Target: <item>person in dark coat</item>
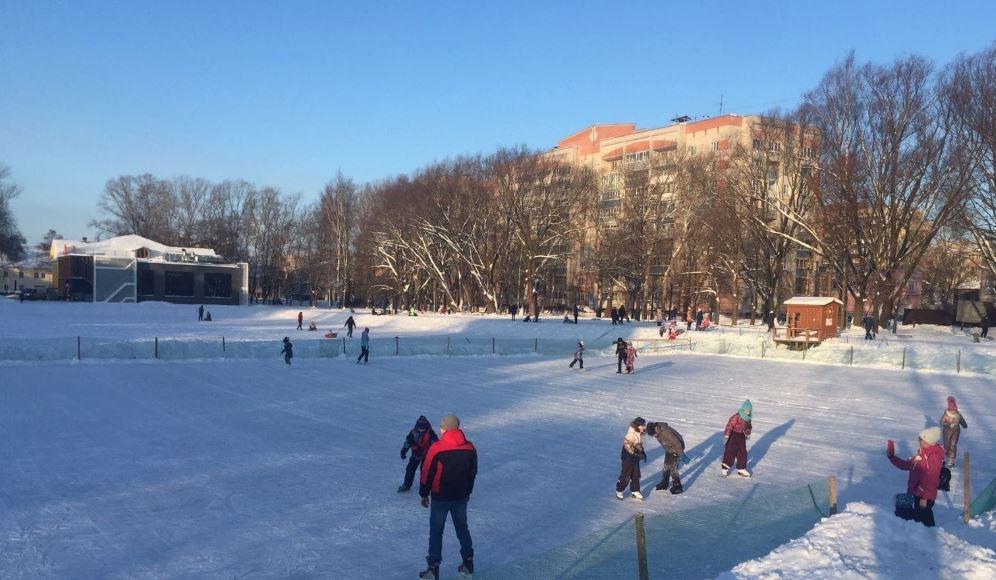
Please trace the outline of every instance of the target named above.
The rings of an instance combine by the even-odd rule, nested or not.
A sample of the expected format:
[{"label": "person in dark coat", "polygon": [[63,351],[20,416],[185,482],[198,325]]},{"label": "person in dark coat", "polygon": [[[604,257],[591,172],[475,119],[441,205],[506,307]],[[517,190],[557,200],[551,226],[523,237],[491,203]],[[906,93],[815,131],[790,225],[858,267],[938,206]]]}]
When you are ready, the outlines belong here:
[{"label": "person in dark coat", "polygon": [[933,527],[935,522],[932,508],[936,499],[944,458],[944,450],[938,443],[942,434],[938,426],[922,430],[919,434],[919,448],[917,454],[906,460],[896,458],[893,440],[887,442],[887,455],[891,463],[898,468],[909,472],[907,494],[912,497],[912,505],[896,503],[895,515],[903,519],[917,521],[928,527]]},{"label": "person in dark coat", "polygon": [[517,313],[517,305],[513,304],[509,306],[509,312],[511,316],[511,320],[514,321]]},{"label": "person in dark coat", "polygon": [[203,321],[204,315],[204,307],[202,304],[198,309],[198,321]]},{"label": "person in dark coat", "polygon": [[297,328],[299,330],[303,330],[303,312],[299,312],[297,318],[297,323],[298,321]]},{"label": "person in dark coat", "polygon": [[619,312],[617,307],[613,307],[610,312],[611,320],[611,324],[614,325],[618,324],[619,320]]},{"label": "person in dark coat", "polygon": [[647,459],[643,443],[643,437],[646,430],[646,421],[641,417],[637,417],[630,424],[621,449],[621,473],[616,485],[616,497],[620,500],[624,499],[623,493],[628,484],[633,498],[639,500],[644,499],[640,490],[640,481],[641,475],[639,463]]},{"label": "person in dark coat", "polygon": [[357,326],[352,316],[349,316],[346,321],[344,325],[347,329],[347,337],[352,338],[353,330]]},{"label": "person in dark coat", "polygon": [[448,415],[440,421],[440,439],[429,448],[421,470],[419,495],[421,506],[430,509],[430,534],[427,558],[428,568],[419,575],[424,580],[437,580],[439,576],[439,566],[442,559],[442,536],[448,514],[451,518],[459,542],[462,562],[457,571],[464,576],[472,576],[474,551],[467,521],[467,505],[474,488],[478,465],[477,453],[472,443],[466,439],[460,427],[459,417]]},{"label": "person in dark coat", "polygon": [[578,320],[580,309],[579,307],[576,303],[573,308],[573,313],[574,323],[578,325]]},{"label": "person in dark coat", "polygon": [[743,402],[738,411],[730,417],[724,431],[724,451],[721,474],[725,478],[731,469],[737,468],[736,473],[743,477],[752,477],[747,468],[747,452],[746,443],[751,434],[752,426],[752,402],[748,399]]},{"label": "person in dark coat", "polygon": [[617,369],[617,373],[621,374],[623,365],[625,364],[627,356],[627,342],[621,337],[619,337],[616,342]]},{"label": "person in dark coat", "polygon": [[293,346],[288,337],[284,337],[283,342],[283,348],[281,352],[284,356],[284,359],[287,366],[289,368],[291,364],[291,360],[293,357]]},{"label": "person in dark coat", "polygon": [[955,397],[949,396],[947,399],[947,407],[939,422],[942,432],[942,439],[945,452],[946,461],[946,465],[949,469],[955,467],[957,456],[957,447],[960,436],[960,432],[962,428],[967,428],[967,423],[958,408]]},{"label": "person in dark coat", "polygon": [[865,340],[874,340],[875,320],[870,314],[866,314],[863,320],[863,326],[866,331]]},{"label": "person in dark coat", "polygon": [[407,435],[400,454],[402,460],[406,459],[407,453],[411,451],[411,457],[408,462],[403,483],[396,491],[405,492],[411,489],[417,469],[421,466],[430,446],[439,440],[427,418],[423,415],[418,418],[413,428]]},{"label": "person in dark coat", "polygon": [[990,323],[990,319],[988,314],[984,314],[982,318],[980,325],[981,327],[981,331],[980,338],[987,339]]},{"label": "person in dark coat", "polygon": [[670,486],[670,494],[679,494],[683,492],[679,474],[679,462],[685,461],[685,444],[681,434],[664,422],[649,422],[647,426],[647,434],[656,438],[665,451],[665,464],[662,474],[661,482],[654,488],[658,490],[666,490]]},{"label": "person in dark coat", "polygon": [[695,315],[695,331],[701,330],[701,326],[704,319],[704,314],[702,310],[698,309]]},{"label": "person in dark coat", "polygon": [[624,305],[620,305],[618,313],[619,320],[621,324],[627,322],[629,319]]}]

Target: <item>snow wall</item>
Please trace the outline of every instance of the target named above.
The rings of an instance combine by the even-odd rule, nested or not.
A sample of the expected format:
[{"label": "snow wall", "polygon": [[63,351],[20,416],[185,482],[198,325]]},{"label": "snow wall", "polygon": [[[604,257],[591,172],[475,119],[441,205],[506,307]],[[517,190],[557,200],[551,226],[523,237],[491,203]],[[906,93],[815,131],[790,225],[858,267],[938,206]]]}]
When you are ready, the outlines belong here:
[{"label": "snow wall", "polygon": [[[898,339],[850,343],[835,338],[803,351],[776,346],[767,334],[719,331],[684,334],[674,341],[635,339],[639,354],[662,355],[687,352],[850,366],[996,375],[996,350],[951,347],[927,343],[904,343]],[[206,359],[256,359],[279,358],[281,340],[235,340],[196,338],[158,339],[158,348],[154,336],[142,341],[84,337],[21,339],[0,341],[0,361],[48,361],[80,359],[146,359],[183,360]],[[512,338],[442,334],[437,336],[380,337],[371,339],[371,357],[428,355],[435,356],[487,355],[538,355],[571,358],[575,349],[577,339],[557,338]],[[334,358],[359,355],[359,333],[352,338],[323,338],[317,333],[295,332],[291,334],[295,358]],[[615,347],[608,336],[586,342],[585,356],[612,355]]]},{"label": "snow wall", "polygon": [[[804,534],[828,514],[828,483],[824,480],[796,490],[766,493],[757,483],[743,501],[709,506],[661,515],[644,516],[649,578],[713,578],[745,561],[762,557],[786,542]],[[634,518],[619,525],[601,530],[572,543],[491,569],[475,573],[476,578],[485,580],[570,578],[575,579],[639,578]]]}]

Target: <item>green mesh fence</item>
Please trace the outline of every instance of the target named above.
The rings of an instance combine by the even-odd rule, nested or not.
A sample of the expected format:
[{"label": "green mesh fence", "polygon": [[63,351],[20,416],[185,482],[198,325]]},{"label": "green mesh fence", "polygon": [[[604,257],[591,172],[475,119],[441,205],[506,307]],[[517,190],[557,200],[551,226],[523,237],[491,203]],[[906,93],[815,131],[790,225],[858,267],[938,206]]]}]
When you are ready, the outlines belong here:
[{"label": "green mesh fence", "polygon": [[[801,536],[829,513],[827,484],[825,480],[795,490],[766,493],[758,485],[741,501],[707,506],[661,515],[645,515],[645,523],[649,578],[713,578],[744,561],[761,557],[790,540]],[[622,579],[639,577],[634,520],[630,519],[617,526],[604,529],[558,548],[475,573],[476,578],[488,580],[503,579]]]},{"label": "green mesh fence", "polygon": [[970,516],[974,518],[982,514],[996,509],[996,479],[993,479],[985,489],[970,503],[969,508]]}]

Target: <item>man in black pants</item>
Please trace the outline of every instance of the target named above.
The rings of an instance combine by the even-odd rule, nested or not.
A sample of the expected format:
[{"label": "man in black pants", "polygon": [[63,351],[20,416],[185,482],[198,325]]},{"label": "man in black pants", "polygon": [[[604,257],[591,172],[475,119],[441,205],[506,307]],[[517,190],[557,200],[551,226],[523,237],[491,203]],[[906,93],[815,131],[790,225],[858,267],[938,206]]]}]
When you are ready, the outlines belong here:
[{"label": "man in black pants", "polygon": [[987,338],[990,324],[990,320],[988,314],[987,314],[982,317],[981,324],[981,332],[980,337],[984,339]]},{"label": "man in black pants", "polygon": [[573,313],[574,323],[578,325],[579,309],[579,305],[575,304],[573,309]]},{"label": "man in black pants", "polygon": [[617,368],[617,373],[622,373],[622,367],[625,362],[627,354],[626,351],[627,343],[620,336],[616,342]]}]

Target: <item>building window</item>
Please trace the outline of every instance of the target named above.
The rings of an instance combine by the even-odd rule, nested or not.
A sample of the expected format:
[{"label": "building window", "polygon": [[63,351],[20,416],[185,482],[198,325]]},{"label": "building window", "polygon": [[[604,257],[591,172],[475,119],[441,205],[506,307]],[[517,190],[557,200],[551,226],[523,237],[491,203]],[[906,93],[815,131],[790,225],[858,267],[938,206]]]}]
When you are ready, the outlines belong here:
[{"label": "building window", "polygon": [[649,151],[640,151],[642,152],[631,153],[625,154],[624,159],[625,163],[629,164],[643,162],[649,160]]},{"label": "building window", "polygon": [[154,270],[149,269],[138,270],[138,294],[144,296],[150,296],[155,294],[154,279],[155,281]]},{"label": "building window", "polygon": [[753,143],[752,144],[753,150],[763,150],[764,146],[764,144],[763,140],[759,139],[753,139]]},{"label": "building window", "polygon": [[814,150],[812,147],[806,146],[802,146],[801,149],[801,153],[803,157],[810,158],[814,157]]},{"label": "building window", "polygon": [[231,274],[227,273],[204,273],[204,296],[218,298],[231,298],[232,292]]},{"label": "building window", "polygon": [[165,293],[167,296],[190,297],[194,297],[194,276],[192,272],[165,271]]},{"label": "building window", "polygon": [[45,278],[46,280],[46,275],[43,271],[40,275],[40,278],[44,280]]},{"label": "building window", "polygon": [[711,151],[716,152],[719,150],[719,142],[714,140],[711,144]]},{"label": "building window", "polygon": [[39,278],[39,274],[38,272],[34,272],[34,278],[37,279]]},{"label": "building window", "polygon": [[23,271],[19,271],[18,274],[18,278],[24,278],[24,273]]},{"label": "building window", "polygon": [[769,142],[769,151],[774,152],[779,152],[781,148],[781,144],[778,142],[771,141],[773,142]]},{"label": "building window", "polygon": [[689,146],[688,149],[689,155],[695,155],[696,153],[696,148],[693,146]]}]

